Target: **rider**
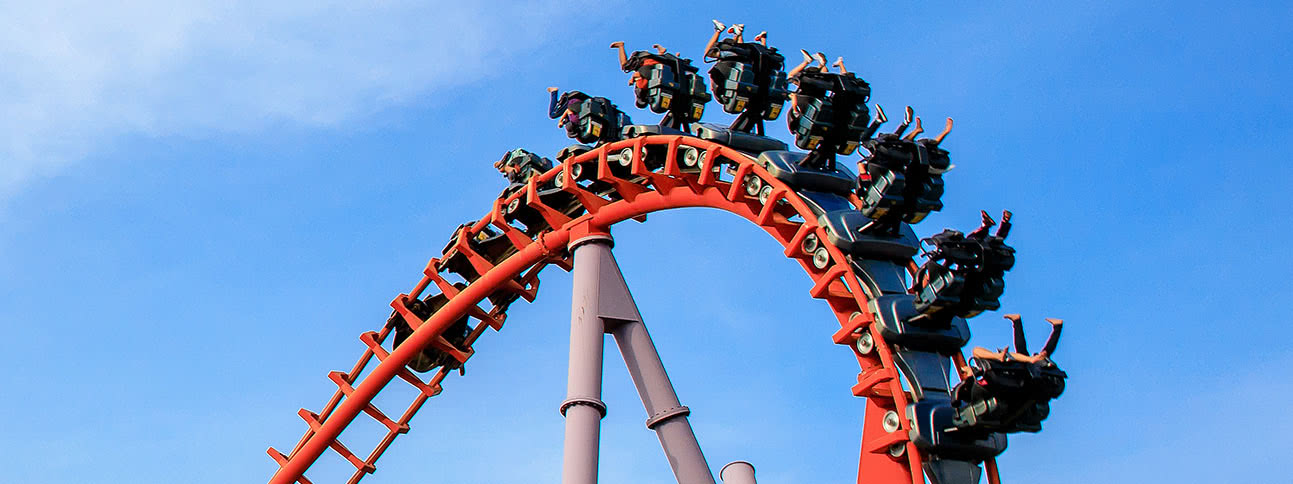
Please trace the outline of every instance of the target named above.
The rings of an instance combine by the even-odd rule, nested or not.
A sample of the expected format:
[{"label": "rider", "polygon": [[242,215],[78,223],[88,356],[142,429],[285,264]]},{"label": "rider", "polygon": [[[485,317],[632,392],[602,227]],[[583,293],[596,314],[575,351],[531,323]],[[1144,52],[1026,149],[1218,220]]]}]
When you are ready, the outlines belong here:
[{"label": "rider", "polygon": [[494,167],[507,178],[511,184],[525,183],[533,176],[551,168],[551,163],[544,159],[524,149],[518,148],[504,154],[501,159],[494,163]]},{"label": "rider", "polygon": [[[981,240],[986,237],[990,228],[996,225],[996,223],[987,212],[981,210],[982,225],[966,236],[967,239],[977,239]],[[995,235],[997,237],[1003,239],[1007,237],[1011,227],[1011,221],[1012,213],[1008,210],[1003,210],[1002,217],[1002,222]]]},{"label": "rider", "polygon": [[554,86],[546,89],[550,94],[550,104],[548,110],[549,118],[558,119],[558,126],[565,128],[568,136],[573,138],[578,135],[578,116],[577,112],[580,103],[589,98],[580,91],[570,91],[558,96],[558,88]]},{"label": "rider", "polygon": [[[719,57],[718,52],[715,47],[720,41],[720,37],[724,32],[733,34],[731,41],[737,44],[743,43],[743,34],[744,24],[733,24],[730,28],[715,19],[712,20],[714,27],[714,32],[704,48],[704,60],[709,62],[711,58],[716,59]],[[768,47],[767,38],[767,31],[762,31],[754,37],[754,41],[761,43],[764,47]]]},{"label": "rider", "polygon": [[1004,362],[1013,360],[1045,366],[1055,366],[1050,358],[1055,352],[1062,329],[1063,320],[1056,318],[1046,318],[1045,320],[1052,325],[1052,330],[1042,350],[1035,354],[1029,354],[1023,329],[1021,316],[1017,314],[1008,314],[1003,317],[1012,322],[1014,336],[1015,352],[1011,352],[1006,349],[995,352],[982,347],[975,347],[972,351],[972,355],[977,358]]},{"label": "rider", "polygon": [[[630,56],[626,54],[622,41],[617,41],[610,44],[610,48],[617,49],[621,69],[627,72],[632,72],[629,82],[635,89],[635,105],[639,108],[644,108],[648,106],[649,100],[647,86],[650,73],[650,66],[660,63],[657,59],[653,59],[647,51],[636,51]],[[656,50],[656,55],[662,56],[667,54],[667,49],[658,44],[652,45]]]}]

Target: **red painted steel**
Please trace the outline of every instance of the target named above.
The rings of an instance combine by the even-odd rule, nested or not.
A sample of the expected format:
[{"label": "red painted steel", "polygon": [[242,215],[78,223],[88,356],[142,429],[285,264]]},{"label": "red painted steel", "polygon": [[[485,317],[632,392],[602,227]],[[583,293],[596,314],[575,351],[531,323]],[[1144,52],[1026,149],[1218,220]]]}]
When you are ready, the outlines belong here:
[{"label": "red painted steel", "polygon": [[[826,300],[842,326],[832,337],[835,343],[852,347],[863,330],[871,333],[878,350],[864,355],[854,351],[860,370],[853,394],[867,398],[857,482],[893,484],[924,482],[919,451],[906,437],[909,430],[905,413],[908,401],[887,343],[872,322],[867,295],[841,251],[830,243],[803,199],[744,154],[722,145],[686,136],[650,136],[612,143],[567,160],[548,172],[532,178],[527,187],[495,202],[489,214],[465,228],[453,248],[464,254],[481,276],[459,292],[440,275],[440,259],[432,259],[414,289],[391,303],[417,329],[397,348],[388,352],[381,345],[389,330],[360,335],[367,348],[350,372],[330,374],[339,388],[318,415],[302,409],[310,428],[288,456],[272,448],[267,451],[280,465],[270,484],[308,483],[304,473],[328,447],[340,452],[356,467],[350,484],[375,470],[375,462],[399,433],[407,432],[409,421],[427,399],[439,394],[448,369],[442,368],[426,383],[404,366],[427,346],[444,347],[447,343],[440,335],[449,325],[466,314],[480,320],[462,348],[452,349],[463,362],[474,355],[473,343],[488,328],[500,330],[506,314],[496,309],[488,313],[477,304],[495,291],[512,291],[531,301],[539,288],[538,272],[550,264],[571,268],[565,248],[570,241],[591,233],[604,233],[614,224],[654,212],[685,207],[709,207],[731,212],[756,224],[785,247],[784,255],[798,261],[813,281],[811,297]],[[359,460],[336,439],[360,412],[370,415],[391,430],[366,459]],[[394,421],[370,405],[373,398],[397,376],[420,390],[419,397]],[[490,225],[502,230],[517,251],[496,264],[475,252],[464,241]],[[536,210],[554,228],[532,239],[504,221],[501,209],[515,199]],[[563,189],[582,203],[587,213],[572,218],[545,204],[538,197],[538,185],[560,178]],[[403,308],[406,298],[417,297],[433,283],[450,300],[424,322]],[[598,180],[612,186],[619,199],[612,200],[584,189],[575,182],[568,168],[581,163],[584,170],[596,170]],[[815,267],[800,245],[812,233],[829,252],[830,262],[824,270]],[[624,148],[634,151],[628,180],[611,174],[606,155]],[[746,195],[739,185],[749,175],[774,188],[766,204]],[[702,151],[702,169],[687,173],[678,165],[678,151],[685,146]],[[649,171],[642,156],[647,146],[665,146],[667,155],[663,168]],[[880,422],[889,409],[901,414],[901,429],[887,433]],[[355,381],[375,356],[379,364],[361,381]],[[988,461],[989,481],[996,481],[995,462]],[[719,165],[719,161],[733,168],[735,177]],[[855,196],[849,197],[854,206],[861,205]],[[889,452],[900,445],[903,452]]]}]

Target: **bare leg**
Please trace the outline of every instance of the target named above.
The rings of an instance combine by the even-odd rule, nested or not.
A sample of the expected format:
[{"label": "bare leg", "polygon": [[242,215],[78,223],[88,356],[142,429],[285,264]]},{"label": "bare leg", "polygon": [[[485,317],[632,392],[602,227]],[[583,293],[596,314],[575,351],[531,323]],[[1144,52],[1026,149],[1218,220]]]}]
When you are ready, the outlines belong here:
[{"label": "bare leg", "polygon": [[1019,314],[1006,314],[1003,318],[1010,320],[1013,328],[1015,349],[1019,352],[1024,354],[1028,353],[1026,341],[1021,318]]},{"label": "bare leg", "polygon": [[618,55],[621,69],[625,69],[627,62],[627,56],[622,41],[617,41],[610,44],[610,48],[618,49]]},{"label": "bare leg", "polygon": [[[725,27],[724,25],[715,19],[713,21],[715,30],[711,37],[707,43],[703,52],[703,57],[708,58],[712,56],[708,55],[717,43]],[[711,57],[717,58],[717,54]]]},{"label": "bare leg", "polygon": [[793,79],[811,64],[813,58],[807,51],[800,49],[804,59],[787,73],[787,78]]},{"label": "bare leg", "polygon": [[974,239],[981,239],[986,236],[990,228],[996,225],[996,222],[988,215],[986,211],[981,211],[982,225],[978,228],[967,235],[967,238]]},{"label": "bare leg", "polygon": [[728,30],[728,32],[733,33],[735,42],[739,43],[743,43],[743,32],[744,24],[733,24]]},{"label": "bare leg", "polygon": [[818,62],[820,66],[822,74],[829,72],[826,57],[823,52],[817,52],[814,56]]},{"label": "bare leg", "polygon": [[844,65],[842,57],[838,57],[836,61],[831,65],[838,68],[841,74],[847,74],[848,72]]},{"label": "bare leg", "polygon": [[1042,358],[1048,358],[1054,354],[1062,329],[1063,320],[1055,318],[1046,318],[1046,321],[1052,325],[1052,329],[1050,334],[1044,347],[1038,355]]},{"label": "bare leg", "polygon": [[1004,351],[1000,352],[995,352],[983,347],[974,347],[972,351],[972,356],[975,358],[998,361],[1004,361]]},{"label": "bare leg", "polygon": [[1047,361],[1047,357],[1040,353],[1036,355],[1028,355],[1011,352],[1010,357],[1014,360],[1031,364],[1039,364]]},{"label": "bare leg", "polygon": [[667,49],[659,44],[653,44],[653,49],[654,47],[657,51],[658,56],[659,55],[663,55],[667,54]]},{"label": "bare leg", "polygon": [[1044,359],[1044,357],[1027,355],[1017,352],[1011,352],[1008,347],[998,351],[992,351],[982,347],[975,347],[972,351],[972,356],[976,358],[1001,362],[1012,361],[1020,361],[1030,363],[1035,363]]},{"label": "bare leg", "polygon": [[1003,210],[1001,223],[996,233],[996,236],[1002,239],[1006,238],[1008,236],[1011,226],[1012,211]]},{"label": "bare leg", "polygon": [[[800,49],[803,56],[803,60],[788,72],[787,77],[794,82],[798,75],[810,65],[814,59],[806,50]],[[789,96],[790,105],[789,106],[789,112],[793,114],[797,113],[797,94],[792,92]],[[788,128],[793,132],[794,131],[793,120],[794,116],[787,114],[786,119]]]}]

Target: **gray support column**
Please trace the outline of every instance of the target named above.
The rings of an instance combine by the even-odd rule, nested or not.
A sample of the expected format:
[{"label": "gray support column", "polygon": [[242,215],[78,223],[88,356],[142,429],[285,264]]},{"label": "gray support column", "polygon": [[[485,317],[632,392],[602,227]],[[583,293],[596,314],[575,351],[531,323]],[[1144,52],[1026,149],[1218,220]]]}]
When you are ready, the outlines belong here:
[{"label": "gray support column", "polygon": [[687,418],[690,410],[680,403],[644,324],[639,320],[626,320],[613,327],[612,331],[648,415],[646,426],[656,432],[662,447],[679,483],[692,484],[715,482]]},{"label": "gray support column", "polygon": [[605,326],[599,315],[599,283],[602,273],[602,261],[610,257],[610,237],[582,239],[571,244],[574,259],[572,293],[572,306],[567,399],[561,404],[561,412],[565,417],[562,484],[596,484],[598,479],[600,421],[606,412],[605,404],[600,400],[602,388],[603,350]]},{"label": "gray support column", "polygon": [[724,484],[756,484],[754,467],[750,463],[743,461],[734,461],[723,467],[720,471],[720,478]]},{"label": "gray support column", "polygon": [[[680,403],[650,336],[645,326],[609,247],[604,247],[604,259],[598,262],[601,276],[598,299],[599,314],[614,337],[648,415],[646,426],[656,432],[668,460],[679,483],[692,484],[711,484],[715,482],[687,418],[689,410]],[[577,269],[581,260],[575,260]]]}]

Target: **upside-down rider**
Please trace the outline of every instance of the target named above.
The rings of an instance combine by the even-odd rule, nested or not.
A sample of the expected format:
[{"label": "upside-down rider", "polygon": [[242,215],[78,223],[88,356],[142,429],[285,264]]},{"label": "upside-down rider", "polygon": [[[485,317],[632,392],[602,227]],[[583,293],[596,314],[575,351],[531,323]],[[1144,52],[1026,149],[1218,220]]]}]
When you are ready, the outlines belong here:
[{"label": "upside-down rider", "polygon": [[586,94],[574,90],[558,95],[559,90],[556,86],[547,88],[550,95],[550,102],[548,110],[549,118],[558,119],[558,127],[564,127],[568,136],[574,139],[578,134],[578,114],[579,104],[589,98]]},{"label": "upside-down rider", "polygon": [[[617,41],[610,44],[611,48],[618,49],[618,56],[621,69],[627,72],[632,72],[628,84],[634,86],[635,92],[635,105],[639,108],[646,108],[650,102],[647,87],[650,71],[650,67],[661,63],[652,57],[647,51],[636,51],[631,55],[627,55],[622,41]],[[652,46],[656,51],[655,55],[663,56],[668,54],[667,49],[657,43]]]},{"label": "upside-down rider", "polygon": [[[1061,383],[1057,390],[1053,381],[1042,384],[1041,395],[1033,394],[1038,388],[1025,383],[1025,388],[1031,387],[1030,393],[1019,394],[1012,391],[1004,391],[999,395],[992,391],[994,378],[1012,380],[1012,387],[1021,383],[1018,379],[1020,375],[994,377],[988,373],[981,373],[976,369],[975,375],[965,378],[953,391],[954,406],[959,408],[996,398],[1009,409],[1007,415],[1018,417],[1032,405],[1016,406],[1020,403],[1040,398],[1045,400],[1056,397],[1063,387]],[[1046,369],[1053,372],[1058,371],[1057,365],[1049,358],[1054,354],[1062,328],[1063,320],[1056,318],[1045,318],[1052,326],[1052,330],[1043,349],[1035,354],[1028,354],[1021,318],[1017,313],[1003,316],[1012,322],[1014,328],[1015,352],[1009,351],[1009,347],[995,352],[982,347],[975,347],[972,351],[973,357],[978,360],[1005,363],[1017,362],[1026,364],[1035,369]],[[1035,370],[1027,372],[1036,376]],[[1041,413],[1041,418],[1045,418],[1045,413]],[[1063,372],[1058,375],[1063,379]]]},{"label": "upside-down rider", "polygon": [[[997,224],[986,211],[980,210],[981,225],[973,231],[965,236],[965,240],[973,240],[984,241],[987,237],[990,229]],[[1012,226],[1011,221],[1013,214],[1010,210],[1003,210],[1001,223],[994,235],[998,242],[1003,242],[1008,236]],[[920,291],[929,281],[929,274],[925,271],[921,276],[914,281],[912,291]],[[865,164],[859,161],[859,169],[864,171]],[[941,140],[944,135],[940,135],[939,140]],[[919,117],[915,119],[919,122]]]},{"label": "upside-down rider", "polygon": [[1044,318],[1052,327],[1051,331],[1042,350],[1034,354],[1029,353],[1022,324],[1022,317],[1018,314],[1008,314],[1003,317],[1012,321],[1015,351],[1011,352],[1008,347],[999,351],[992,351],[982,347],[975,347],[972,351],[972,357],[1003,362],[1010,361],[1017,361],[1045,366],[1055,366],[1054,362],[1050,360],[1056,349],[1062,330],[1063,320],[1056,318]]},{"label": "upside-down rider", "polygon": [[[987,212],[981,210],[981,226],[977,228],[966,236],[967,239],[977,239],[981,240],[987,237],[989,229],[997,224]],[[1008,210],[1003,210],[1001,224],[995,235],[998,238],[1004,239],[1008,236],[1011,226],[1011,221],[1012,213]]]},{"label": "upside-down rider", "polygon": [[[789,113],[786,118],[788,129],[793,132],[797,118],[801,113],[798,104],[798,93],[803,90],[802,80],[805,73],[810,75],[819,73],[824,74],[829,72],[824,53],[818,52],[815,56],[800,48],[803,59],[799,64],[787,72],[787,81],[797,88],[789,95]],[[825,95],[825,91],[812,94]],[[813,61],[817,61],[818,65],[811,65]],[[805,92],[806,96],[811,93]]]},{"label": "upside-down rider", "polygon": [[546,170],[551,168],[551,164],[544,159],[522,148],[518,148],[507,152],[498,160],[494,163],[494,167],[512,184],[524,184],[532,177]]},{"label": "upside-down rider", "polygon": [[[718,55],[715,46],[719,43],[721,35],[725,32],[734,35],[729,41],[738,44],[743,43],[743,34],[744,24],[732,24],[729,28],[716,19],[712,20],[714,27],[714,32],[708,41],[703,51],[705,61],[710,63],[710,59],[717,59]],[[767,31],[761,31],[753,40],[761,43],[764,47],[768,47],[767,40]],[[722,39],[726,42],[730,39]]]}]

